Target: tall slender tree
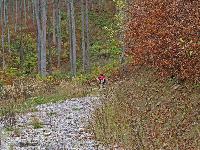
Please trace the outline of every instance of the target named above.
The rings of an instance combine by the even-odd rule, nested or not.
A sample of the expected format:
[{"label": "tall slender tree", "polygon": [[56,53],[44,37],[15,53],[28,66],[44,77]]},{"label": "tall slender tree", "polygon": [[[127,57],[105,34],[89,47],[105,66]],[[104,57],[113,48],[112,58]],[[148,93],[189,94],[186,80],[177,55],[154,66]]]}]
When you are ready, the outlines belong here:
[{"label": "tall slender tree", "polygon": [[53,29],[53,42],[55,46],[56,44],[56,0],[52,0],[53,9],[52,13],[53,13],[52,17]]},{"label": "tall slender tree", "polygon": [[11,4],[10,8],[11,6],[11,15],[13,22],[15,19],[15,0],[11,0],[10,6]]},{"label": "tall slender tree", "polygon": [[41,7],[42,5],[41,12],[41,16],[42,32],[42,40],[41,55],[41,74],[42,76],[46,76],[47,72],[46,74],[46,38],[47,22],[47,14],[46,7],[47,3],[46,0],[41,0]]},{"label": "tall slender tree", "polygon": [[7,32],[8,36],[7,34],[8,38],[8,49],[10,55],[11,52],[11,48],[10,43],[11,45],[10,32],[10,28],[8,23],[7,30],[8,34]]},{"label": "tall slender tree", "polygon": [[52,51],[51,47],[52,43],[51,38],[51,31],[50,33],[52,23],[50,19],[50,17],[48,17],[47,22],[48,22],[47,33],[47,42],[48,56],[48,70],[50,75],[52,72]]},{"label": "tall slender tree", "polygon": [[61,48],[62,50],[61,45],[62,40],[61,37],[61,15],[60,4],[60,0],[57,0],[56,3],[56,36],[57,50],[57,56],[58,56],[57,60],[58,64],[57,65],[59,69],[61,66]]},{"label": "tall slender tree", "polygon": [[76,38],[75,23],[74,5],[74,4],[73,0],[67,0],[68,14],[69,25],[70,39],[70,60],[71,68],[71,72],[73,76],[76,76],[76,67],[77,69],[76,62]]},{"label": "tall slender tree", "polygon": [[86,58],[85,53],[86,55],[86,50],[85,35],[85,4],[84,0],[81,0],[81,16],[82,20],[81,18],[82,24],[82,47],[83,61],[83,69],[85,72],[86,69],[86,65],[85,67],[86,62]]},{"label": "tall slender tree", "polygon": [[32,0],[32,4],[31,2],[32,8],[32,21],[34,25],[35,23],[35,11],[34,2],[33,1],[35,0]]},{"label": "tall slender tree", "polygon": [[24,63],[24,49],[22,39],[23,41],[23,30],[22,32],[23,24],[23,9],[22,11],[23,4],[21,0],[20,3],[20,22],[21,20],[20,25],[19,31],[20,29],[20,44],[19,51],[20,61],[20,65],[21,69]]},{"label": "tall slender tree", "polygon": [[18,19],[18,1],[16,0],[15,3],[15,33],[17,31],[17,27]]},{"label": "tall slender tree", "polygon": [[7,26],[7,39],[8,45],[8,49],[9,55],[11,53],[10,44],[10,30],[9,17],[9,10],[11,13],[11,9],[8,9],[9,7],[9,1],[7,1],[6,6],[6,11],[7,9],[6,13],[6,16],[7,20],[6,18]]},{"label": "tall slender tree", "polygon": [[1,24],[2,30],[1,28],[2,32],[2,67],[4,71],[6,69],[5,54],[5,46],[3,45],[5,45],[4,41],[5,37],[4,38],[5,34],[4,36],[5,32],[5,1],[2,0],[1,3]]},{"label": "tall slender tree", "polygon": [[24,0],[24,16],[25,26],[27,23],[27,13],[26,6],[27,8],[26,4],[26,0]]},{"label": "tall slender tree", "polygon": [[89,25],[88,10],[88,0],[81,0],[81,6],[82,22],[82,46],[83,62],[83,69],[84,71],[88,71],[89,69]]},{"label": "tall slender tree", "polygon": [[46,0],[36,0],[34,1],[35,6],[35,10],[37,25],[37,40],[38,58],[38,71],[42,76],[46,76],[47,72],[46,74],[46,30],[47,24],[46,26],[47,19],[46,4],[47,4]]},{"label": "tall slender tree", "polygon": [[90,46],[89,37],[89,16],[88,12],[89,14],[88,9],[88,5],[89,7],[88,2],[90,0],[86,0],[85,10],[86,16],[85,20],[86,24],[85,28],[86,26],[86,46],[85,59],[86,60],[85,63],[86,68],[85,66],[86,71],[88,71],[90,66],[89,61],[89,50]]}]

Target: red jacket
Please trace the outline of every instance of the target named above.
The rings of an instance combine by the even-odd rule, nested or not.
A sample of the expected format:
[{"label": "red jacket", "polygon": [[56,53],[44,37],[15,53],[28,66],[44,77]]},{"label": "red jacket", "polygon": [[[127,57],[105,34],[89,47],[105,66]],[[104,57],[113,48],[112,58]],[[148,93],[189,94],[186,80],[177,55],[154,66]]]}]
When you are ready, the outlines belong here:
[{"label": "red jacket", "polygon": [[107,78],[103,75],[100,75],[98,78],[100,81],[105,80]]}]

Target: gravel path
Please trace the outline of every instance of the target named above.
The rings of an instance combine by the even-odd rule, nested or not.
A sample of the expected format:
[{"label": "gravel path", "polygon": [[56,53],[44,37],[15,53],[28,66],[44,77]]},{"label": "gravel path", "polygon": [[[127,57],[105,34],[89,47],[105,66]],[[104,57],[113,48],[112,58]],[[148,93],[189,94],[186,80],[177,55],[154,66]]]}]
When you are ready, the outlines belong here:
[{"label": "gravel path", "polygon": [[[41,105],[37,107],[38,112],[33,112],[29,113],[19,116],[17,116],[16,131],[9,136],[4,135],[8,132],[3,129],[0,149],[3,150],[11,150],[9,149],[18,150],[106,150],[101,145],[94,141],[94,137],[89,133],[85,127],[88,125],[88,121],[92,111],[94,107],[98,105],[98,97],[84,97],[86,98],[74,99],[68,100],[64,102],[55,104],[47,104]],[[34,130],[34,126],[41,126]]]}]

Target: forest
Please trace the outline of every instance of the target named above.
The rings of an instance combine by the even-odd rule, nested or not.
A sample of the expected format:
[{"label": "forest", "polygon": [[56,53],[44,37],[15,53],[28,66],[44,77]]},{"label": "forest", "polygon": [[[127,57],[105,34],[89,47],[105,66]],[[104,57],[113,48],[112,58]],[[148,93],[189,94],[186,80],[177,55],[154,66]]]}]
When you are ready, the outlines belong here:
[{"label": "forest", "polygon": [[[106,9],[100,7],[102,2],[95,2],[80,1],[69,3],[65,1],[28,1],[27,0],[17,1],[8,0],[6,1],[1,1],[1,34],[2,40],[1,45],[2,49],[1,56],[2,61],[1,66],[2,70],[5,70],[9,72],[18,72],[18,76],[37,73],[43,76],[57,71],[64,72],[70,72],[75,76],[77,71],[77,66],[82,71],[87,71],[91,66],[89,64],[89,54],[88,50],[89,48],[97,50],[97,51],[103,49],[101,46],[98,50],[99,44],[100,43],[106,41],[105,49],[110,46],[106,40],[111,40],[109,36],[115,36],[113,32],[117,32],[120,25],[117,25],[117,18],[114,17],[115,5],[109,2]],[[119,44],[116,39],[112,39],[109,43],[113,42],[113,49],[117,49]],[[107,15],[101,13],[104,11],[109,11]],[[89,24],[89,17],[91,17],[90,22],[94,23]],[[79,65],[78,62],[82,62],[82,66]],[[105,56],[110,54],[101,54]],[[88,6],[90,10],[88,14]],[[114,21],[113,25],[110,21]],[[108,53],[106,49],[104,53]],[[92,29],[90,33],[89,35],[90,28]],[[107,19],[112,16],[110,20]],[[100,22],[97,22],[98,18]],[[78,57],[81,56],[81,59]]]},{"label": "forest", "polygon": [[[200,103],[199,99],[200,85],[200,1],[196,0],[73,0],[0,0],[0,32],[1,36],[0,49],[0,150],[11,150],[51,149],[60,150],[82,149],[141,150],[155,150],[159,149],[180,150],[200,150]],[[101,82],[100,76],[104,77],[105,82]]]}]

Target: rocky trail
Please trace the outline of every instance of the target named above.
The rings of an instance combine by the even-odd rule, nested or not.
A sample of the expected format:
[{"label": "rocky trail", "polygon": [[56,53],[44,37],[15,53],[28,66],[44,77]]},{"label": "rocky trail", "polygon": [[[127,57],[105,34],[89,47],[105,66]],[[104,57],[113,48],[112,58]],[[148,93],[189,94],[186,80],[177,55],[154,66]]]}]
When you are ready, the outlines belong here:
[{"label": "rocky trail", "polygon": [[16,119],[15,132],[11,132],[8,136],[8,131],[6,131],[2,124],[0,125],[1,133],[1,144],[0,149],[3,150],[65,150],[104,150],[107,149],[95,141],[93,136],[88,132],[87,127],[89,120],[91,116],[91,111],[99,105],[99,99],[96,97],[84,97],[86,98],[73,99],[67,100],[61,103],[49,104],[44,104],[36,107],[37,112],[29,112],[29,113],[17,116]]}]

